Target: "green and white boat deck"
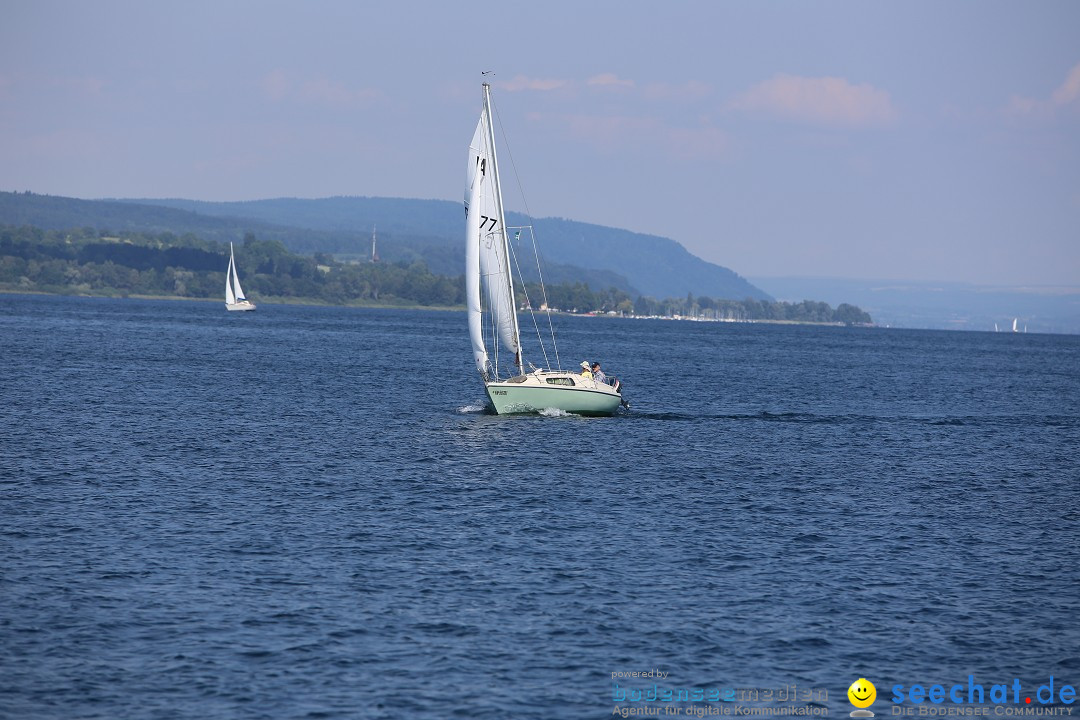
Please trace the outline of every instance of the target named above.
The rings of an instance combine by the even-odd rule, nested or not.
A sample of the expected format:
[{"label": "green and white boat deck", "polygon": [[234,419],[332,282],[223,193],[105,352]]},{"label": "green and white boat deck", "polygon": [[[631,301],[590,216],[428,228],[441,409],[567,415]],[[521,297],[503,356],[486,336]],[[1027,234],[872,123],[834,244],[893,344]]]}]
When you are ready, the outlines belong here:
[{"label": "green and white boat deck", "polygon": [[622,403],[622,396],[613,386],[566,371],[539,370],[502,381],[486,382],[485,387],[490,400],[497,414],[536,413],[551,408],[574,414],[603,416],[613,415]]}]

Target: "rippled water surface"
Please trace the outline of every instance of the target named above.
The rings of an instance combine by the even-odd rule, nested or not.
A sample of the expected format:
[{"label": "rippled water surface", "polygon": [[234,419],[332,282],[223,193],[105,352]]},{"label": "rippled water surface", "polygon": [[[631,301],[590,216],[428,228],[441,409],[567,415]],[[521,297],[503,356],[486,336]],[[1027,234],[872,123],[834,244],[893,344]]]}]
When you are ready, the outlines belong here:
[{"label": "rippled water surface", "polygon": [[990,682],[1080,682],[1080,337],[555,318],[564,367],[597,358],[624,381],[632,410],[611,418],[488,416],[471,361],[464,314],[265,305],[253,314],[226,314],[220,304],[0,295],[0,718],[601,718],[613,713],[613,672],[663,669],[671,686],[827,687],[832,717],[846,717],[845,689],[857,677],[875,678],[881,702],[892,684],[965,682],[970,672]]}]

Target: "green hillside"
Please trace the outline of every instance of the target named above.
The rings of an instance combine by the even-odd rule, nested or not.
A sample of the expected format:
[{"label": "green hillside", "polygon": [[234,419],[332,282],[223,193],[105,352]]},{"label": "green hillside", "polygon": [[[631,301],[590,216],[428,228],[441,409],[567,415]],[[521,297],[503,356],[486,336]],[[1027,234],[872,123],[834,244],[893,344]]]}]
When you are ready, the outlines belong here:
[{"label": "green hillside", "polygon": [[[22,193],[0,193],[0,223],[52,229],[83,227],[109,232],[189,233],[220,242],[237,241],[250,231],[263,239],[279,241],[290,250],[304,254],[325,253],[349,260],[369,257],[372,227],[378,227],[380,257],[391,262],[423,262],[434,274],[459,275],[464,264],[462,205],[446,201],[385,198],[339,197],[310,200],[289,198],[243,202],[217,203],[177,199],[87,200]],[[771,300],[769,295],[728,269],[696,258],[674,240],[558,218],[544,218],[533,221],[546,280],[555,283],[583,283],[595,288],[614,287],[631,295],[648,295],[656,298],[681,297],[689,293],[720,298]],[[522,244],[521,268],[525,281],[537,281],[538,275],[530,244]],[[507,221],[512,225],[527,225],[526,217],[511,212]]]},{"label": "green hillside", "polygon": [[[19,226],[0,226],[0,291],[62,293],[114,296],[149,295],[222,300],[230,244],[188,234],[123,232],[112,234],[85,227],[62,230],[47,230],[23,224]],[[249,232],[236,246],[236,259],[247,295],[258,303],[265,300],[335,304],[451,307],[464,305],[464,278],[434,274],[423,263],[343,262],[321,252],[309,257],[290,252],[280,241],[259,239]],[[616,288],[593,289],[583,283],[548,283],[546,297],[550,307],[569,311],[674,316],[692,316],[719,319],[757,319],[820,322],[870,322],[858,309],[842,305],[835,310],[823,303],[792,304],[714,299],[703,296],[656,300],[643,296],[634,297]],[[544,295],[536,284],[518,285],[518,298],[531,298],[538,304]]]},{"label": "green hillside", "polygon": [[[275,224],[270,219],[230,216],[218,203],[195,203],[201,211],[191,210],[192,201],[168,200],[169,206],[142,204],[132,201],[88,200],[24,193],[0,193],[0,224],[35,227],[47,230],[86,228],[109,234],[117,232],[190,234],[222,243],[241,240],[247,233],[256,233],[260,239],[278,241],[291,250],[306,255],[329,254],[344,260],[368,260],[371,248],[371,225],[355,231],[334,229],[332,221],[323,222],[324,228]],[[453,277],[462,274],[464,251],[460,239],[425,235],[408,229],[431,226],[430,222],[408,222],[393,228],[379,229],[379,257],[389,263],[422,263],[435,274]],[[555,283],[583,283],[594,288],[616,288],[634,297],[641,293],[623,276],[604,268],[583,268],[568,264],[547,263],[544,269],[545,280]],[[522,266],[524,281],[534,282],[539,279],[534,262]],[[297,207],[311,211],[311,201],[284,202],[284,208]],[[237,203],[224,205],[257,206],[261,203]],[[301,212],[297,222],[307,222]]]},{"label": "green hillside", "polygon": [[[643,294],[659,298],[684,296],[688,293],[725,298],[771,300],[770,296],[729,269],[699,259],[672,239],[558,218],[540,218],[532,221],[544,262],[564,269],[560,276],[573,281],[565,269],[572,267],[612,273],[625,278],[629,286]],[[389,235],[382,245],[390,249],[392,236],[424,239],[429,252],[440,246],[452,248],[458,268],[465,262],[461,239],[464,217],[462,204],[449,201],[362,197],[333,197],[320,199],[284,198],[242,202],[206,202],[171,199],[137,199],[124,202],[151,204],[222,218],[242,217],[269,224],[294,226],[320,232],[350,233],[368,246],[372,226],[377,226],[380,237]],[[300,252],[343,252],[326,246],[301,247],[286,243]],[[529,225],[527,217],[509,212],[507,222],[511,225]],[[594,287],[612,284],[611,277],[602,282],[590,282]]]}]

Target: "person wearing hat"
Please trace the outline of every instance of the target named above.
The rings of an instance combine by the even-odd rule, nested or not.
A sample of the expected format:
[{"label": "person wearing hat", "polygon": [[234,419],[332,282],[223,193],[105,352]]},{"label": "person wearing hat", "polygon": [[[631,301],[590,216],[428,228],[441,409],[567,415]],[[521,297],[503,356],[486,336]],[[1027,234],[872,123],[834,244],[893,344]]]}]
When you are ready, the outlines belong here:
[{"label": "person wearing hat", "polygon": [[582,377],[591,380],[593,376],[588,361],[582,361],[581,366],[582,369],[581,374]]},{"label": "person wearing hat", "polygon": [[599,362],[593,362],[591,368],[592,376],[595,382],[607,384],[606,374],[602,370]]}]

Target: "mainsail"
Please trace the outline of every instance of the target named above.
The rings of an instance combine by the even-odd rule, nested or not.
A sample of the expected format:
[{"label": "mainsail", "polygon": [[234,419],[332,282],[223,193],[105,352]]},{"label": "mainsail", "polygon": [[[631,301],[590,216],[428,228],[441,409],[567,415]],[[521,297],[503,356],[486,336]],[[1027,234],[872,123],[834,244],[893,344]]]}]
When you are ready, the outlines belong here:
[{"label": "mainsail", "polygon": [[226,278],[225,301],[227,305],[245,301],[245,297],[238,278],[236,268],[232,243],[230,243],[230,259]]},{"label": "mainsail", "polygon": [[476,182],[470,187],[466,202],[466,291],[468,322],[474,357],[478,371],[486,377],[488,358],[483,337],[480,271],[479,212],[469,213],[469,206],[479,207],[477,201],[480,190],[480,183]]},{"label": "mainsail", "polygon": [[508,252],[509,252],[491,122],[489,88],[484,85],[484,107],[469,148],[465,199],[466,213],[466,287],[470,332],[477,369],[486,377],[488,373],[488,358],[483,336],[481,294],[486,300],[496,333],[505,348],[513,353],[514,364],[521,368],[520,344]]},{"label": "mainsail", "polygon": [[234,258],[231,251],[230,255],[230,259],[226,276],[225,299],[226,304],[229,305],[236,303],[237,300],[233,284],[233,279],[235,272]]}]

